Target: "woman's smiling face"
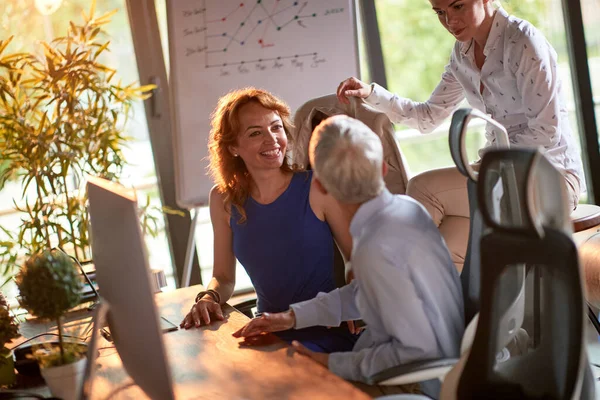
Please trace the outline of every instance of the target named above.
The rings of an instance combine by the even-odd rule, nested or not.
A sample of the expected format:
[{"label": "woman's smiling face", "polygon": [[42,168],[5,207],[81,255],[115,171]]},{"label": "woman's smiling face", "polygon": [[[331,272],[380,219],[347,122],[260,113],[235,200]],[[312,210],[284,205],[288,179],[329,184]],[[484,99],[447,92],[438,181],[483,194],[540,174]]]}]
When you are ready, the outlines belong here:
[{"label": "woman's smiling face", "polygon": [[244,162],[249,172],[260,170],[281,168],[285,157],[287,146],[287,136],[281,118],[277,112],[266,108],[256,102],[250,102],[240,108],[238,117],[240,125],[240,130],[238,133],[236,145],[230,147],[230,151],[235,155],[237,154]]}]

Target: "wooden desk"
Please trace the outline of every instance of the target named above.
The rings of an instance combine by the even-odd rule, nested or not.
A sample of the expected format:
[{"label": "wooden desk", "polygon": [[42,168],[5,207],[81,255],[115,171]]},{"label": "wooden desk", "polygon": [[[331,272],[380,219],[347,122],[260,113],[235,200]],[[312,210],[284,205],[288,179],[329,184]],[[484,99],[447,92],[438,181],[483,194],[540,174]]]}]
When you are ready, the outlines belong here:
[{"label": "wooden desk", "polygon": [[[170,332],[162,335],[167,351],[177,399],[341,399],[370,399],[368,395],[330,372],[325,368],[298,354],[283,342],[278,340],[268,346],[254,347],[240,346],[240,340],[230,335],[247,322],[248,318],[229,306],[224,306],[226,320],[202,328]],[[125,386],[132,381],[122,367],[121,361],[115,348],[100,349],[93,386],[93,399],[138,399],[147,397],[138,387],[133,386],[114,392]],[[189,310],[195,296],[203,288],[195,286],[157,295],[156,300],[160,315],[178,324]],[[104,340],[99,346],[110,346]]]}]

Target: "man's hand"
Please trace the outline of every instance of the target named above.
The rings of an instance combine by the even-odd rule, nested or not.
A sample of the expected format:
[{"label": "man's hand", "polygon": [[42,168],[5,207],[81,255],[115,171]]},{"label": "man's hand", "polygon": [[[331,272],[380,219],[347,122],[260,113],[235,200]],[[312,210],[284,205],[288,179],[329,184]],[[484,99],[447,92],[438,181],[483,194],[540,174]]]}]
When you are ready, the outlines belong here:
[{"label": "man's hand", "polygon": [[274,332],[287,330],[293,328],[295,325],[295,316],[293,310],[287,310],[289,311],[278,313],[263,313],[260,317],[252,319],[250,322],[240,329],[232,334],[235,337],[247,337],[259,335],[264,332]]},{"label": "man's hand", "polygon": [[292,343],[292,347],[299,353],[310,358],[316,362],[328,368],[328,362],[329,354],[316,352],[310,350],[303,345],[295,339]]},{"label": "man's hand", "polygon": [[209,325],[211,321],[211,315],[217,320],[224,320],[223,312],[220,305],[211,298],[207,297],[204,297],[194,304],[189,312],[180,324],[180,328],[188,329],[192,327],[192,326],[199,327],[203,324]]}]

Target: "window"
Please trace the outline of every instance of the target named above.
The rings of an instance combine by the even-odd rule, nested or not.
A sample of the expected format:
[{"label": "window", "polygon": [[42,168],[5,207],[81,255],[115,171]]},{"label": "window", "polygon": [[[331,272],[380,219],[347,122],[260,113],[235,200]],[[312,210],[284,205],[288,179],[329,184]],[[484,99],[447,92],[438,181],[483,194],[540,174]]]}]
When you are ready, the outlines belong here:
[{"label": "window", "polygon": [[[0,2],[0,38],[6,38],[14,34],[14,39],[7,51],[32,51],[40,48],[39,41],[50,42],[54,37],[65,35],[69,21],[82,22],[81,12],[88,13],[91,2],[87,0],[65,0],[52,15],[42,15],[35,7],[33,1],[10,0]],[[127,135],[133,139],[124,151],[129,166],[124,169],[122,182],[127,186],[137,187],[139,202],[146,204],[146,196],[149,196],[151,203],[160,207],[156,176],[143,106],[142,102],[136,102],[127,129]],[[117,77],[125,83],[138,82],[138,75],[129,25],[125,0],[105,0],[97,2],[96,15],[99,16],[114,9],[119,9],[109,24],[104,27],[110,41],[110,50],[102,61],[106,65],[117,70]],[[0,226],[13,231],[20,225],[18,214],[13,211],[13,198],[19,203],[22,191],[21,182],[12,180],[0,192]],[[169,288],[175,287],[169,250],[165,235],[162,231],[157,238],[148,238],[148,248],[151,267],[165,270]],[[8,297],[14,299],[16,294],[16,287],[4,287]]]},{"label": "window", "polygon": [[[590,71],[590,75],[592,87],[592,92],[594,99],[596,122],[597,126],[600,131],[600,2],[593,0],[582,0],[581,2],[585,33],[588,57],[588,66]],[[600,145],[600,133],[599,133],[598,141]]]},{"label": "window", "polygon": [[[394,0],[376,0],[378,22],[382,43],[389,89],[401,96],[411,98],[417,101],[425,101],[438,83],[445,66],[448,62],[454,39],[438,21],[428,1]],[[561,0],[501,0],[501,5],[511,14],[529,21],[542,31],[558,53],[559,69],[564,86],[571,115],[572,126],[577,139],[579,135],[574,107],[572,83]],[[430,169],[453,165],[447,142],[447,125],[443,125],[433,133],[425,135],[398,125],[398,141],[413,175]],[[586,22],[589,47],[589,62],[595,94],[600,94],[600,59],[598,55],[600,38],[598,28],[598,2],[594,0],[582,0]],[[477,128],[470,131],[469,154],[476,154],[475,149],[481,147],[485,142],[482,136],[483,128]]]}]

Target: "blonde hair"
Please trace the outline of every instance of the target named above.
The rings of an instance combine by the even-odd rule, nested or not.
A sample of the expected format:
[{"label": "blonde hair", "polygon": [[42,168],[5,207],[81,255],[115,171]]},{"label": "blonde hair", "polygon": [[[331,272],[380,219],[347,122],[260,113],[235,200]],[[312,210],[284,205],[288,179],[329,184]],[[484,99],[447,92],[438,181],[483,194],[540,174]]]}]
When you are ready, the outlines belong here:
[{"label": "blonde hair", "polygon": [[[209,137],[209,173],[216,184],[218,192],[224,195],[224,204],[227,211],[231,212],[231,206],[235,207],[240,215],[239,223],[243,223],[247,218],[243,206],[249,196],[251,177],[243,160],[239,157],[234,157],[229,150],[229,147],[236,144],[240,129],[239,112],[244,105],[254,102],[269,110],[275,111],[281,119],[289,143],[291,139],[290,133],[293,126],[290,120],[290,110],[286,103],[265,90],[250,87],[233,91],[223,96],[219,100],[216,108],[211,116],[211,129]],[[281,170],[292,173],[294,170],[286,154]]]}]

